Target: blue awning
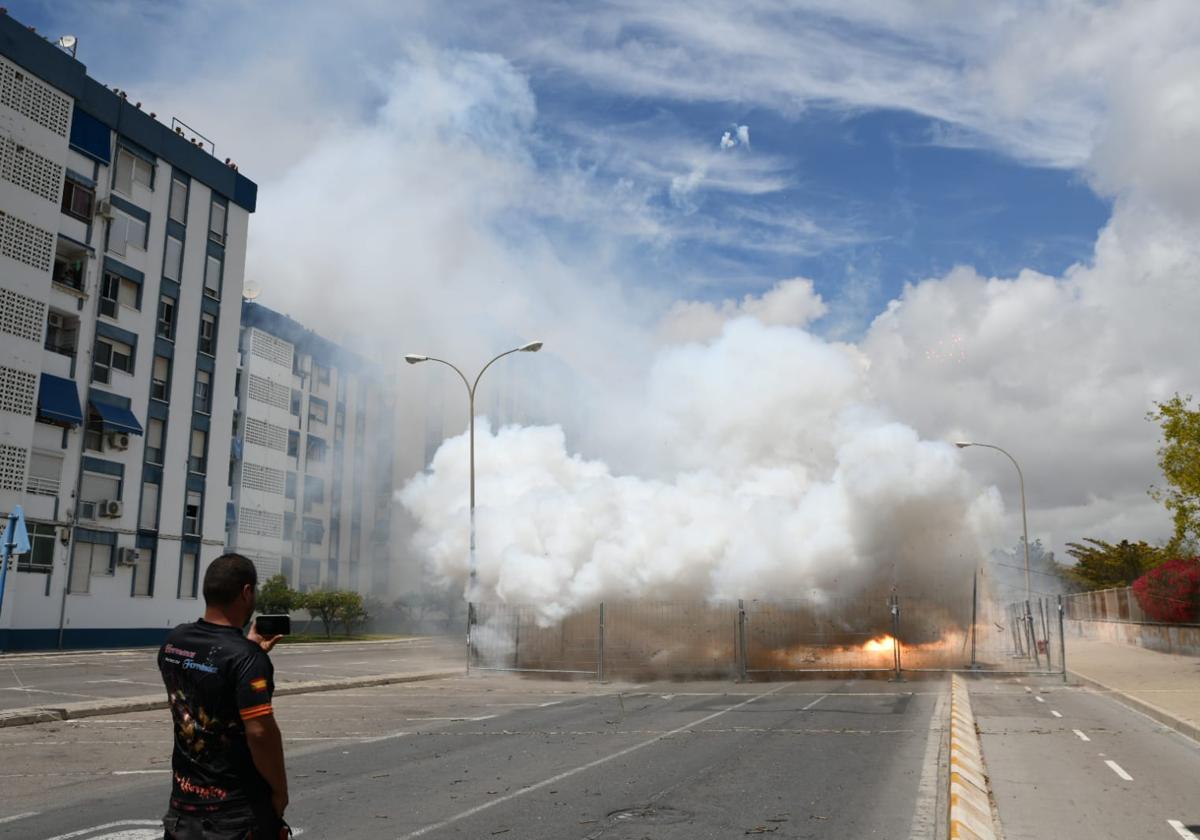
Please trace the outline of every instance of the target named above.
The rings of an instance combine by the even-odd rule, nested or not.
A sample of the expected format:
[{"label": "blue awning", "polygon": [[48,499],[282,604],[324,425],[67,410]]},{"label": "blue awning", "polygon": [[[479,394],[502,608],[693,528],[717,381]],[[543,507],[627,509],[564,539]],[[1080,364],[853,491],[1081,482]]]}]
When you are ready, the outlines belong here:
[{"label": "blue awning", "polygon": [[38,398],[38,418],[50,423],[71,426],[78,426],[84,421],[76,385],[72,380],[42,372],[40,376],[40,384]]},{"label": "blue awning", "polygon": [[121,432],[138,435],[143,435],[143,429],[134,415],[128,408],[94,400],[90,402],[90,407],[100,418],[104,432]]}]

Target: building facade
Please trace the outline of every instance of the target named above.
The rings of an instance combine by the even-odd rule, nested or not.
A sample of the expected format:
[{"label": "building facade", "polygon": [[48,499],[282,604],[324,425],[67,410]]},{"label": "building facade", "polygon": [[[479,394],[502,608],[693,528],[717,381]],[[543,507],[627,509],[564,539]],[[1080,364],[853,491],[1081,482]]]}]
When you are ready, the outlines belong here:
[{"label": "building facade", "polygon": [[227,525],[229,547],[255,560],[262,578],[282,573],[292,587],[304,591],[321,588],[348,589],[384,598],[396,584],[392,577],[393,446],[394,410],[391,394],[374,366],[310,331],[292,319],[248,300],[242,308],[240,358],[236,389],[235,437],[231,451],[230,482],[233,499]]},{"label": "building facade", "polygon": [[173,624],[195,618],[202,610],[199,588],[205,566],[223,550],[229,489],[226,462],[233,424],[238,335],[248,221],[256,201],[256,186],[194,142],[88,76],[84,65],[6,15],[0,14],[0,515],[23,506],[33,549],[11,567],[0,615],[0,649],[148,644],[158,641]]}]

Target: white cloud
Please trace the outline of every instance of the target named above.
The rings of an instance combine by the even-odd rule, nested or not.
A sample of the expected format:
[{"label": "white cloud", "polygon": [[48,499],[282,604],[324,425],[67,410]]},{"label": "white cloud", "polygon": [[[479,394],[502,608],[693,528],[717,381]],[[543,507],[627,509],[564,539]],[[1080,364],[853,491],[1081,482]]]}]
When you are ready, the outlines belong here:
[{"label": "white cloud", "polygon": [[827,306],[815,291],[811,280],[802,277],[778,283],[760,296],[747,294],[741,301],[726,299],[718,303],[695,301],[676,301],[662,319],[658,333],[669,343],[704,342],[718,337],[729,321],[744,317],[750,317],[763,324],[804,328],[827,312]]}]

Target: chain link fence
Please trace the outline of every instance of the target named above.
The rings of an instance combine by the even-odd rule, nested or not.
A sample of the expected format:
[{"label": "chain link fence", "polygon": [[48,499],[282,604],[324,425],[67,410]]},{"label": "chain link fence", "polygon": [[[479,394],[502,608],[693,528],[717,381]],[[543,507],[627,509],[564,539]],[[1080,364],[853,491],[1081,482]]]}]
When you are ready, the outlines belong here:
[{"label": "chain link fence", "polygon": [[1146,622],[1151,620],[1146,616],[1131,587],[1124,587],[1076,593],[1065,596],[1067,618],[1073,620],[1127,621],[1134,622]]},{"label": "chain link fence", "polygon": [[1016,604],[972,603],[968,621],[954,620],[944,607],[893,595],[858,599],[819,598],[771,601],[644,601],[604,603],[553,621],[532,606],[497,603],[471,604],[468,611],[467,670],[525,672],[639,680],[673,678],[769,679],[773,675],[823,672],[888,673],[899,679],[905,671],[984,670],[994,672],[1065,674],[1062,600],[1051,597]]}]

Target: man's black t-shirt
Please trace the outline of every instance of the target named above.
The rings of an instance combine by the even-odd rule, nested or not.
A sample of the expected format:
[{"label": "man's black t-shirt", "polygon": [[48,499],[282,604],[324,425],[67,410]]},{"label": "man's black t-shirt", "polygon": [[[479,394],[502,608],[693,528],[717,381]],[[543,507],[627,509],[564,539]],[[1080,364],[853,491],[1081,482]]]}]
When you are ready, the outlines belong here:
[{"label": "man's black t-shirt", "polygon": [[215,624],[202,620],[176,627],[159,650],[158,663],[167,692],[174,723],[173,777],[172,804],[188,809],[218,810],[224,807],[269,798],[270,788],[254,766],[245,735],[244,721],[272,713],[273,667],[268,656],[257,644],[245,638],[238,628]]}]

